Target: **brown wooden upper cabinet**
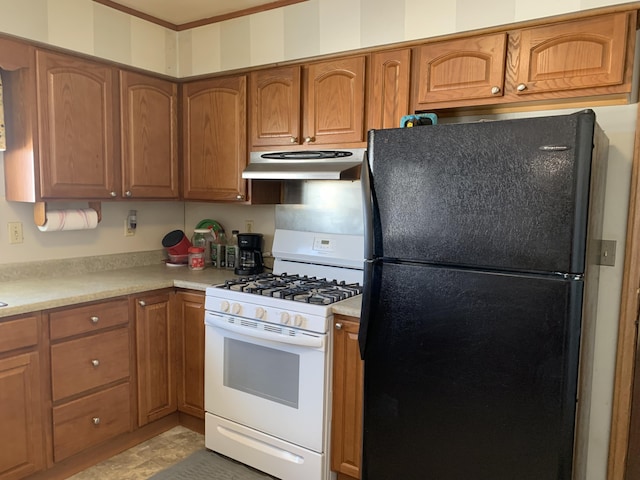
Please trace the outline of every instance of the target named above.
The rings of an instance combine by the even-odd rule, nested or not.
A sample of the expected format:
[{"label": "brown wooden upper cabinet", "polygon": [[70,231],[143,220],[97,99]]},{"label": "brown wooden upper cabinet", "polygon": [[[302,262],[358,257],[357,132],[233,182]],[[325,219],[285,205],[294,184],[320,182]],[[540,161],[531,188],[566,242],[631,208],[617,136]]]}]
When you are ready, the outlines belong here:
[{"label": "brown wooden upper cabinet", "polygon": [[40,152],[40,191],[42,199],[69,198],[86,198],[107,199],[119,196],[118,178],[119,174],[119,159],[117,118],[114,108],[117,91],[116,69],[110,66],[66,55],[41,50],[36,52],[37,76],[37,106]]},{"label": "brown wooden upper cabinet", "polygon": [[110,65],[47,50],[36,50],[34,66],[10,73],[7,77],[7,89],[8,149],[5,155],[5,175],[8,183],[7,200],[29,201],[64,199],[179,198],[177,143],[177,86],[172,82],[119,69]]},{"label": "brown wooden upper cabinet", "polygon": [[[598,91],[625,92],[631,85],[624,85],[627,78],[625,73],[631,73],[631,60],[627,63],[627,41],[631,32],[635,38],[635,21],[630,25],[633,16],[625,12],[552,25],[519,30],[510,35],[508,64],[510,72],[514,73],[514,78],[509,80],[510,92],[520,97],[526,97],[540,93],[550,92],[555,95],[576,96],[575,90],[596,88]],[[632,51],[634,43],[630,43]]]},{"label": "brown wooden upper cabinet", "polygon": [[402,116],[409,114],[410,96],[410,75],[411,49],[403,49],[371,53],[369,93],[367,129],[399,128]]},{"label": "brown wooden upper cabinet", "polygon": [[250,72],[251,143],[252,147],[272,147],[325,145],[363,142],[365,133],[364,119],[365,101],[365,56],[357,56],[319,62],[301,66],[282,67]]},{"label": "brown wooden upper cabinet", "polygon": [[282,146],[299,145],[301,136],[301,66],[291,66],[251,72],[249,78],[251,144],[255,147],[266,146]]},{"label": "brown wooden upper cabinet", "polygon": [[121,154],[122,164],[122,191],[125,198],[156,198],[177,199],[179,195],[177,111],[177,84],[161,79],[123,70],[120,74]]},{"label": "brown wooden upper cabinet", "polygon": [[484,99],[502,95],[503,91],[506,47],[507,41],[505,33],[465,38],[428,44],[416,48],[417,67],[415,71],[416,111],[443,103],[451,102],[466,103],[471,99]]},{"label": "brown wooden upper cabinet", "polygon": [[188,200],[230,201],[245,201],[247,197],[247,182],[240,176],[247,163],[246,120],[246,75],[241,75],[208,79],[186,83],[182,89],[183,127],[183,195]]},{"label": "brown wooden upper cabinet", "polygon": [[635,43],[635,12],[621,12],[507,32],[451,40],[426,44],[415,48],[417,61],[413,79],[414,83],[412,105],[415,111],[540,100],[552,102],[570,98],[597,96],[612,96],[627,97],[631,90],[631,81]]}]

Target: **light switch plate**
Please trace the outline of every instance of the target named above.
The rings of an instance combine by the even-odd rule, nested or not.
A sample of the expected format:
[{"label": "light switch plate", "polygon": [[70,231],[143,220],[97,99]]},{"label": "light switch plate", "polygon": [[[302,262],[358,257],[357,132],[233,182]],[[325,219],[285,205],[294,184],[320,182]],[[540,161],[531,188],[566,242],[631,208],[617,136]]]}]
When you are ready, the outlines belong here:
[{"label": "light switch plate", "polygon": [[615,266],[616,250],[616,241],[610,240],[602,240],[601,243],[600,255],[600,259],[599,264],[605,266]]}]

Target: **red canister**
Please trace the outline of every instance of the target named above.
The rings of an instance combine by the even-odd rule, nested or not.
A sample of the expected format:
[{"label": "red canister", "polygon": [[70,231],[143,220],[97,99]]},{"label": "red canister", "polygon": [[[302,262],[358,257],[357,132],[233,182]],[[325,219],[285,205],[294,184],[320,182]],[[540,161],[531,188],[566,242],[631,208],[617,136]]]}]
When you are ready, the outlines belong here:
[{"label": "red canister", "polygon": [[205,263],[204,248],[200,247],[193,247],[193,246],[188,249],[188,254],[189,258],[188,261],[188,265],[190,270],[201,270],[205,268]]},{"label": "red canister", "polygon": [[191,243],[182,230],[174,230],[165,235],[162,241],[162,245],[166,248],[168,253],[172,255],[187,255],[189,247],[191,247]]}]

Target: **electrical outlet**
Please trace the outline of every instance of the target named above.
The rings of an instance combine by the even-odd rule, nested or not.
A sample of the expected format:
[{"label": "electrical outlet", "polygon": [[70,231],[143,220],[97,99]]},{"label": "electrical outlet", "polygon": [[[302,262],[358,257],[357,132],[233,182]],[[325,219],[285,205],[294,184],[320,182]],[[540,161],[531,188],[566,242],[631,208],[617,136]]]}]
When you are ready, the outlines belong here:
[{"label": "electrical outlet", "polygon": [[245,233],[252,233],[253,231],[253,227],[254,221],[252,220],[245,220]]},{"label": "electrical outlet", "polygon": [[129,219],[130,218],[125,218],[124,221],[124,235],[125,237],[134,236],[135,234],[135,229],[130,228]]},{"label": "electrical outlet", "polygon": [[23,243],[23,231],[21,222],[8,222],[9,238],[9,244],[18,244]]}]

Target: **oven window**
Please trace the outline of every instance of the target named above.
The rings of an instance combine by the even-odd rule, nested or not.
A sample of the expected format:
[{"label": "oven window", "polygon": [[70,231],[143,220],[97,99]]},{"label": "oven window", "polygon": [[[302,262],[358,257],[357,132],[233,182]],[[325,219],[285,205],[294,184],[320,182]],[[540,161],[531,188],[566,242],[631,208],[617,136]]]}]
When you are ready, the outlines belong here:
[{"label": "oven window", "polygon": [[231,388],[294,408],[298,409],[299,375],[300,355],[229,338],[224,338],[224,385]]}]

